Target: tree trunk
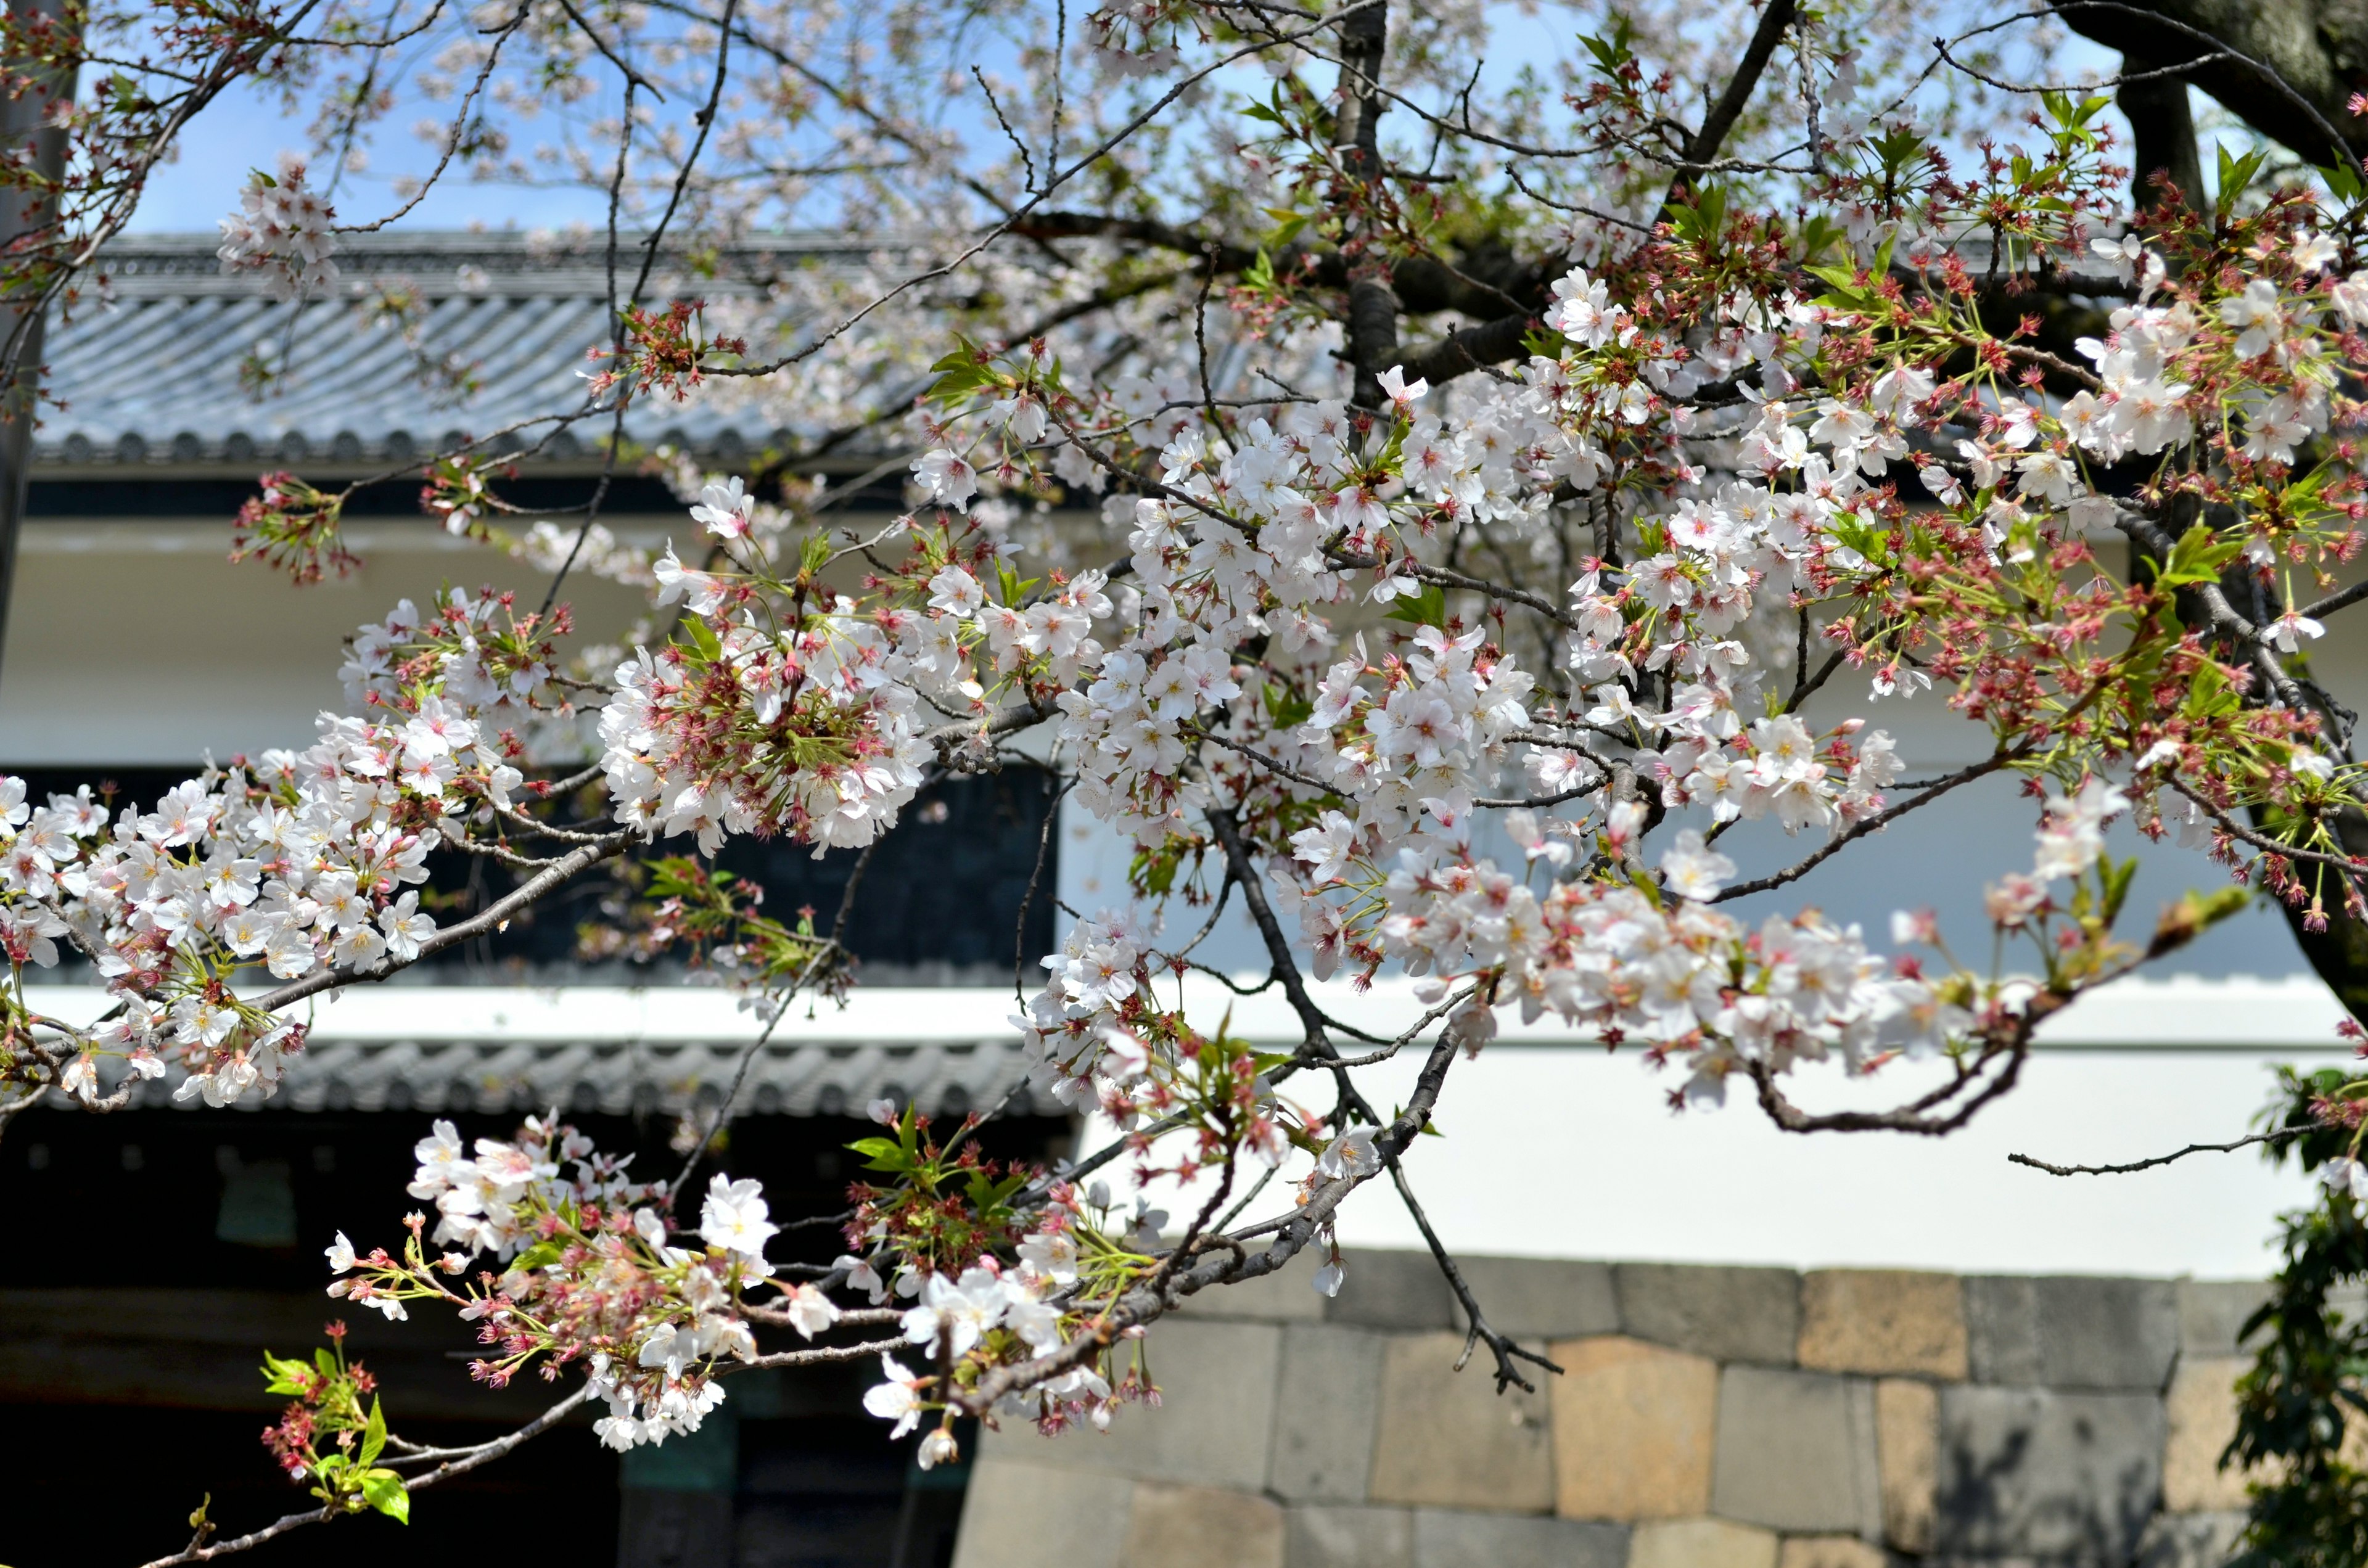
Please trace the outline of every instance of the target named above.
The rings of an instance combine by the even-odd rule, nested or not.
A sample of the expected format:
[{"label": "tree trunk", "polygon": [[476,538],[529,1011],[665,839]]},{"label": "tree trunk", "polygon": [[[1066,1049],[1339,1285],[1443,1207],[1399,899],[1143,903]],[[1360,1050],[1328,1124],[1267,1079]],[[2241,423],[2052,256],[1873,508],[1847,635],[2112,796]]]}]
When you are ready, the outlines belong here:
[{"label": "tree trunk", "polygon": [[[2205,194],[2187,82],[2177,77],[2159,77],[2147,80],[2124,82],[2117,91],[2117,104],[2133,128],[2132,210],[2142,215],[2168,200],[2174,191],[2192,210],[2201,206]],[[2123,71],[2135,73],[2150,68],[2138,56],[2124,56]]]},{"label": "tree trunk", "polygon": [[1387,104],[1379,90],[1387,46],[1388,14],[1385,0],[1375,0],[1342,21],[1338,104],[1333,146],[1346,177],[1338,195],[1349,207],[1341,243],[1349,260],[1347,357],[1353,373],[1352,403],[1365,409],[1378,408],[1383,401],[1376,377],[1398,363],[1398,320],[1401,304],[1393,286],[1390,258],[1381,252],[1365,210],[1381,190],[1382,165],[1378,146],[1378,121]]},{"label": "tree trunk", "polygon": [[[24,345],[15,385],[0,388],[0,654],[5,654],[9,605],[14,592],[20,526],[27,501],[43,347],[44,321],[37,310],[24,327]],[[42,79],[27,62],[9,61],[0,63],[9,78],[32,77],[37,85],[11,97],[0,97],[0,146],[11,153],[29,146],[36,174],[52,183],[63,175],[65,131],[47,123],[49,105],[62,97],[70,100],[75,85],[72,73]],[[12,188],[0,191],[0,254],[14,254],[49,227],[55,209],[45,193]],[[53,26],[64,19],[65,0],[8,0],[12,19],[21,24],[42,18]],[[27,310],[23,304],[0,301],[0,340],[14,335]]]},{"label": "tree trunk", "polygon": [[2368,122],[2350,114],[2350,95],[2368,88],[2368,0],[2052,0],[2056,11],[2073,29],[2131,58],[2157,65],[2193,64],[2180,74],[2260,132],[2317,163],[2368,153]]}]

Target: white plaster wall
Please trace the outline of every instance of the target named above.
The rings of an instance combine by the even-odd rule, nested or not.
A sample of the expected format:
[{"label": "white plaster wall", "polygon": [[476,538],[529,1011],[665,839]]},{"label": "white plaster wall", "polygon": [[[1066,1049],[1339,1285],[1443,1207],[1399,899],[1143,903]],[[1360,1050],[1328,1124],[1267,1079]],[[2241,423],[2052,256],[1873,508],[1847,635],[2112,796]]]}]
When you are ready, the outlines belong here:
[{"label": "white plaster wall", "polygon": [[[0,766],[176,764],[310,743],[317,712],[346,707],[337,673],[342,639],[407,596],[423,606],[443,585],[514,588],[529,609],[540,604],[550,575],[447,534],[428,521],[362,522],[348,529],[349,544],[366,562],[355,574],[300,589],[258,562],[230,565],[232,529],[227,521],[34,519],[25,524],[0,675]],[[616,639],[645,603],[640,593],[586,575],[571,576],[563,597],[575,607],[581,642]]]}]

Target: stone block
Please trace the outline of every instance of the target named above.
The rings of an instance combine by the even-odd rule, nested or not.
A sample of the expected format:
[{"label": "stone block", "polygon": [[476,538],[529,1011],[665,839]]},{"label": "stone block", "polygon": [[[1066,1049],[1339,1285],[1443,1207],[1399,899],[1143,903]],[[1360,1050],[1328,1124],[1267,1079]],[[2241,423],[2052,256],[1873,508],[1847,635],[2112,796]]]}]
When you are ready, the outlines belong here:
[{"label": "stone block", "polygon": [[2177,1289],[2171,1281],[2084,1278],[1970,1277],[1964,1281],[1971,1369],[1974,1380],[1986,1383],[2074,1390],[2143,1390],[2157,1393],[2165,1387],[2180,1342]]},{"label": "stone block", "polygon": [[1311,1506],[1292,1508],[1287,1516],[1286,1568],[1413,1568],[1414,1515],[1406,1509]]},{"label": "stone block", "polygon": [[1782,1269],[1623,1263],[1613,1269],[1622,1333],[1725,1361],[1737,1360],[1776,1365],[1792,1365],[1796,1353],[1799,1321],[1798,1276]]},{"label": "stone block", "polygon": [[1962,1282],[1953,1275],[1893,1270],[1820,1270],[1802,1276],[1798,1364],[1814,1369],[1887,1375],[1915,1375],[1948,1381],[1964,1381],[1969,1369]]},{"label": "stone block", "polygon": [[1405,1331],[1448,1330],[1459,1323],[1452,1292],[1429,1252],[1351,1249],[1344,1252],[1344,1271],[1340,1290],[1326,1304],[1325,1322]]},{"label": "stone block", "polygon": [[1622,1520],[1680,1518],[1706,1514],[1710,1506],[1719,1370],[1709,1359],[1619,1335],[1553,1343],[1548,1352],[1566,1371],[1551,1382],[1556,1512],[1569,1517]]},{"label": "stone block", "polygon": [[1626,1568],[1777,1568],[1780,1540],[1774,1533],[1723,1520],[1707,1518],[1645,1524],[1635,1528]]},{"label": "stone block", "polygon": [[1525,1258],[1458,1256],[1459,1267],[1490,1325],[1509,1335],[1556,1338],[1616,1333],[1621,1325],[1611,1266],[1601,1263]]},{"label": "stone block", "polygon": [[1458,1372],[1454,1366],[1463,1348],[1463,1336],[1450,1333],[1391,1338],[1383,1353],[1379,1426],[1374,1440],[1370,1494],[1373,1502],[1543,1513],[1554,1508],[1554,1490],[1547,1396],[1511,1387],[1499,1395],[1485,1350]]},{"label": "stone block", "polygon": [[1285,1520],[1283,1508],[1267,1498],[1241,1492],[1139,1482],[1135,1485],[1121,1562],[1127,1568],[1207,1568],[1220,1562],[1231,1568],[1285,1568]]},{"label": "stone block", "polygon": [[1067,1568],[1119,1568],[1123,1533],[1111,1524],[1131,1513],[1133,1484],[1123,1477],[1012,1461],[989,1452],[981,1453],[971,1476],[956,1541],[952,1568],[1039,1568],[1051,1562]]},{"label": "stone block", "polygon": [[1184,1300],[1178,1310],[1179,1316],[1268,1322],[1317,1322],[1325,1317],[1326,1299],[1314,1288],[1315,1263],[1312,1252],[1301,1252],[1276,1271],[1237,1283],[1213,1286]]},{"label": "stone block", "polygon": [[617,1562],[620,1568],[706,1568],[707,1564],[732,1560],[735,1517],[730,1492],[627,1487],[620,1492]]},{"label": "stone block", "polygon": [[2166,1423],[2160,1398],[2141,1393],[2064,1393],[2048,1390],[1954,1385],[1940,1390],[1940,1506],[1936,1546],[1942,1556],[2017,1556],[2127,1562],[2159,1503]]},{"label": "stone block", "polygon": [[1471,1512],[1424,1508],[1414,1515],[1414,1568],[1622,1568],[1629,1556],[1629,1531],[1622,1527],[1500,1513]]},{"label": "stone block", "polygon": [[1881,1482],[1884,1540],[1901,1551],[1918,1555],[1930,1551],[1936,1535],[1939,1478],[1938,1394],[1929,1384],[1905,1380],[1886,1380],[1877,1384],[1875,1395],[1878,1444],[1878,1470]]},{"label": "stone block", "polygon": [[1281,1326],[1263,1324],[1178,1320],[1160,1324],[1148,1340],[1149,1364],[1163,1395],[1159,1409],[1123,1409],[1106,1434],[1085,1426],[1047,1440],[1023,1422],[982,1434],[981,1456],[1119,1474],[1179,1484],[1258,1489],[1267,1483],[1278,1388]]},{"label": "stone block", "polygon": [[2219,1459],[2235,1435],[2238,1416],[2233,1383],[2251,1364],[2250,1358],[2182,1356],[2165,1400],[2168,1431],[2163,1471],[2164,1507],[2173,1513],[2242,1510],[2248,1504],[2246,1472],[2219,1468]]},{"label": "stone block", "polygon": [[2148,1525],[2135,1559],[2135,1568],[2225,1568],[2234,1556],[2248,1518],[2242,1512],[2159,1515]]},{"label": "stone block", "polygon": [[2182,1278],[2176,1287],[2181,1352],[2191,1356],[2234,1356],[2242,1348],[2239,1337],[2244,1322],[2268,1299],[2269,1288],[2265,1283],[2247,1281],[2203,1281]]},{"label": "stone block", "polygon": [[1778,1568],[1885,1568],[1889,1559],[1882,1549],[1852,1536],[1808,1536],[1788,1538],[1782,1542],[1778,1560]]},{"label": "stone block", "polygon": [[1724,1369],[1719,1388],[1712,1512],[1723,1517],[1789,1531],[1845,1531],[1874,1538],[1882,1527],[1873,1385],[1866,1381],[1812,1372],[1738,1365]]},{"label": "stone block", "polygon": [[1269,1489],[1284,1500],[1360,1503],[1366,1500],[1378,1426],[1384,1335],[1369,1331],[1322,1324],[1292,1324],[1284,1328]]}]

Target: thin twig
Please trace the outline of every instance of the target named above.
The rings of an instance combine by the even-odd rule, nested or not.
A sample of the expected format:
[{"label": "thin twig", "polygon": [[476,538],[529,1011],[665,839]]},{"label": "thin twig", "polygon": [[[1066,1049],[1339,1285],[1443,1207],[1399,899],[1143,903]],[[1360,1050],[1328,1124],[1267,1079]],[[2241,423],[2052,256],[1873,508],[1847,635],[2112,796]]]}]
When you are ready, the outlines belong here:
[{"label": "thin twig", "polygon": [[2318,1130],[2312,1127],[2295,1127],[2248,1135],[2226,1143],[2192,1143],[2172,1153],[2127,1164],[2106,1165],[2056,1165],[2017,1152],[2006,1157],[2011,1163],[2034,1168],[2058,1176],[2129,1174],[2161,1166],[2199,1153],[2233,1153],[2248,1146],[2277,1142]]}]

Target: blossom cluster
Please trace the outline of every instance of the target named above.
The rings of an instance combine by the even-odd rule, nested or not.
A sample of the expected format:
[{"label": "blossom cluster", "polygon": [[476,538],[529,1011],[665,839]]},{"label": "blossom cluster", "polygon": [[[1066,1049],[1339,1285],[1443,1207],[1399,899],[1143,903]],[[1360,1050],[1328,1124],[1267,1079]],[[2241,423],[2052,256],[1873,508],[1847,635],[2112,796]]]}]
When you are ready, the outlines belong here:
[{"label": "blossom cluster", "polygon": [[223,271],[260,273],[276,300],[291,300],[320,291],[338,278],[333,208],[308,187],[305,163],[292,153],[280,154],[276,176],[254,170],[241,193],[241,211],[220,221],[223,243],[217,253]]},{"label": "blossom cluster", "polygon": [[617,820],[659,835],[690,832],[711,855],[727,833],[781,832],[823,849],[868,844],[894,820],[922,781],[916,692],[905,679],[910,656],[842,597],[792,630],[777,630],[722,577],[684,568],[670,549],[655,566],[664,603],[681,597],[709,631],[705,642],[640,651],[615,670],[616,695],[602,710],[598,727],[604,769]]},{"label": "blossom cluster", "polygon": [[[552,1119],[529,1119],[515,1141],[480,1139],[468,1148],[450,1121],[438,1121],[416,1147],[417,1170],[408,1193],[435,1208],[435,1229],[415,1213],[404,1256],[358,1255],[341,1233],[326,1255],[336,1279],[329,1292],[400,1319],[408,1301],[435,1301],[454,1306],[493,1352],[472,1365],[472,1376],[498,1387],[531,1367],[547,1380],[579,1363],[594,1394],[609,1407],[594,1426],[605,1445],[621,1450],[695,1429],[725,1396],[719,1371],[757,1358],[757,1342],[742,1306],[746,1292],[773,1286],[765,1246],[777,1233],[759,1183],[714,1175],[702,1199],[696,1248],[679,1244],[665,1184],[632,1180],[626,1159],[598,1153],[588,1138]],[[809,1340],[837,1322],[841,1311],[811,1284],[782,1290],[788,1320]],[[504,1267],[459,1284],[475,1258],[489,1254]]]},{"label": "blossom cluster", "polygon": [[417,900],[431,846],[474,811],[507,802],[522,775],[457,707],[433,697],[402,725],[324,717],[315,744],[211,770],[169,791],[149,810],[129,803],[111,812],[85,791],[29,808],[19,779],[0,780],[0,912],[12,960],[54,966],[63,937],[89,958],[116,1008],[82,1038],[59,1085],[88,1099],[98,1091],[97,1056],[123,1055],[142,1075],[160,1075],[169,1056],[188,1069],[175,1096],[221,1106],[276,1084],[285,1052],[302,1048],[302,1026],[243,1001],[233,985],[258,971],[281,981],[414,959],[437,931]]}]

